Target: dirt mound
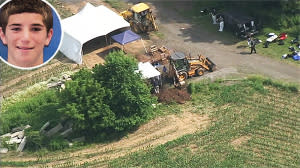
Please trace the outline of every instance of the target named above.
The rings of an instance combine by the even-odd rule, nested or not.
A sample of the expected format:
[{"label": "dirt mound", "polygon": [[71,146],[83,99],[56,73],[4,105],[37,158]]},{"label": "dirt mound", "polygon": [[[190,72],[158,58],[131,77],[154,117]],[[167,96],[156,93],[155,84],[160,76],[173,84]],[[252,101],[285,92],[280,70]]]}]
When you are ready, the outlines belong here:
[{"label": "dirt mound", "polygon": [[156,96],[158,96],[158,100],[159,102],[168,103],[174,102],[182,104],[191,99],[191,97],[189,93],[188,93],[186,88],[179,89],[175,88],[167,88],[169,89],[164,89]]}]

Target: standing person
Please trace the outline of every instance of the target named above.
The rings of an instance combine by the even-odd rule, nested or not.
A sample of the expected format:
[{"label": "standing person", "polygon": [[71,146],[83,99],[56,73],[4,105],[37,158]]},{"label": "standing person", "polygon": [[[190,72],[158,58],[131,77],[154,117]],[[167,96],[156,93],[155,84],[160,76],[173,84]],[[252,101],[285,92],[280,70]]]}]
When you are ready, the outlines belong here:
[{"label": "standing person", "polygon": [[222,32],[223,31],[224,25],[224,20],[222,16],[220,16],[218,20],[219,20],[219,26],[220,24],[219,31]]},{"label": "standing person", "polygon": [[49,45],[53,34],[53,19],[51,7],[47,4],[41,0],[11,0],[2,7],[0,13],[0,37],[4,45],[7,45],[8,51],[7,62],[13,65],[21,67],[33,67],[39,65],[43,63],[43,54],[44,47]]},{"label": "standing person", "polygon": [[247,37],[247,43],[250,48],[251,46],[250,44],[251,40],[251,36],[249,34]]},{"label": "standing person", "polygon": [[254,53],[253,52],[253,50],[256,54],[256,48],[255,50],[256,43],[254,39],[252,38],[251,37],[250,43],[251,53],[250,54]]},{"label": "standing person", "polygon": [[216,12],[215,8],[212,8],[211,12],[213,24],[217,24],[217,22],[216,19],[217,21],[216,16]]}]

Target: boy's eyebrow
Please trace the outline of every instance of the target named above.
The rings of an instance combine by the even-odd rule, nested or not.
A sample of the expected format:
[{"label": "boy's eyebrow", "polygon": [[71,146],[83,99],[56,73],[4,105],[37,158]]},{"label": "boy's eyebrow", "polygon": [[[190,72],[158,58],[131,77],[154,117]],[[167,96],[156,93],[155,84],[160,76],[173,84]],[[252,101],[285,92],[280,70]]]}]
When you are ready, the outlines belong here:
[{"label": "boy's eyebrow", "polygon": [[32,26],[45,27],[43,24],[41,24],[35,23],[37,24],[32,24]]},{"label": "boy's eyebrow", "polygon": [[21,26],[21,24],[12,24],[8,25],[8,27],[15,26]]},{"label": "boy's eyebrow", "polygon": [[[37,24],[32,24],[32,26],[43,27],[45,26],[43,24],[35,23]],[[12,24],[8,25],[9,27],[14,26],[21,26],[21,24]]]}]

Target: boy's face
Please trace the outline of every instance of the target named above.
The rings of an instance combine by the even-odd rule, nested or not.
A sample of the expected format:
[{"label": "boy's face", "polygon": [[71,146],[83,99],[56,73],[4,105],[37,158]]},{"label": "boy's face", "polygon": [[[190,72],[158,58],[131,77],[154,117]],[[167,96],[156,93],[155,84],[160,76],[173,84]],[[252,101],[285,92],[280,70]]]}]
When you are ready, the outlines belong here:
[{"label": "boy's face", "polygon": [[43,19],[42,14],[32,13],[22,13],[18,14],[14,14],[9,16],[5,33],[5,35],[0,27],[0,36],[2,41],[8,48],[8,62],[14,65],[25,67],[31,67],[39,65],[43,63],[43,50],[45,45],[49,45],[51,39],[53,34],[53,28],[48,33],[42,19]]}]

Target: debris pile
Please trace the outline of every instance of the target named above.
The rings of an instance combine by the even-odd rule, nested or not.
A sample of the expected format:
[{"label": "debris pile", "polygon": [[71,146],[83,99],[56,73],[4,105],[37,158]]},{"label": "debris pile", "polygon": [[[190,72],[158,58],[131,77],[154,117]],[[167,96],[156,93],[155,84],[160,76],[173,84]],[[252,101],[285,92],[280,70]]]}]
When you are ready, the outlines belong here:
[{"label": "debris pile", "polygon": [[65,84],[64,83],[69,80],[71,80],[71,76],[67,74],[65,74],[59,79],[57,80],[59,81],[52,82],[54,81],[50,81],[47,85],[48,88],[54,88],[63,89],[65,88]]},{"label": "debris pile", "polygon": [[[11,132],[0,136],[0,140],[2,141],[5,140],[7,141],[2,142],[8,145],[18,144],[17,152],[22,152],[26,143],[26,137],[24,133],[25,130],[31,127],[30,125],[25,125],[27,126],[21,127],[13,128]],[[0,153],[6,153],[8,152],[8,148],[0,148]]]}]

